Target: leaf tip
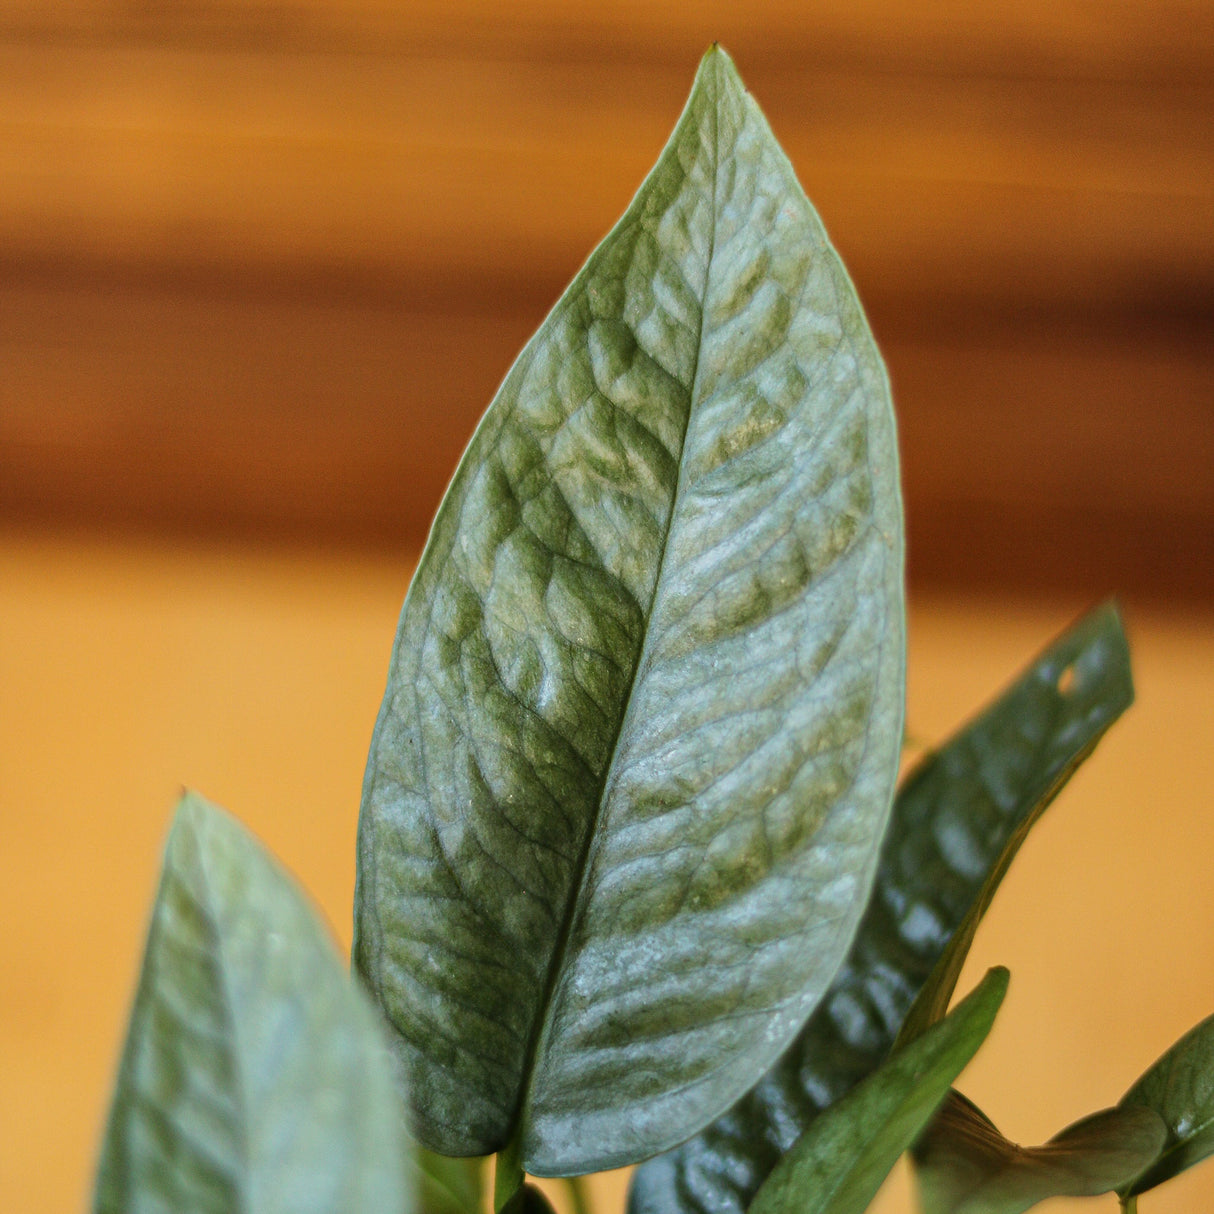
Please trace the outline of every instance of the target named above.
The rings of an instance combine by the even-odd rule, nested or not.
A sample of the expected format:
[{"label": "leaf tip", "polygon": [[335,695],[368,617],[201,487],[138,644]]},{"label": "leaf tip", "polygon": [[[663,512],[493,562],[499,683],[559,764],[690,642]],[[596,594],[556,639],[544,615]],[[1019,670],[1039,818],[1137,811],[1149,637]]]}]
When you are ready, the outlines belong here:
[{"label": "leaf tip", "polygon": [[994,966],[989,969],[979,984],[963,1002],[975,1001],[974,1003],[982,1005],[991,1019],[999,1010],[1006,995],[1010,980],[1010,970],[1002,966]]},{"label": "leaf tip", "polygon": [[164,849],[164,867],[180,873],[191,871],[195,868],[199,854],[203,850],[210,820],[215,809],[199,794],[189,789],[184,789],[175,807]]},{"label": "leaf tip", "polygon": [[1134,702],[1136,694],[1133,678],[1130,648],[1120,604],[1116,598],[1111,598],[1101,605],[1101,611],[1109,632],[1114,639],[1119,664],[1123,671],[1122,690],[1123,711]]},{"label": "leaf tip", "polygon": [[166,848],[167,856],[180,863],[188,856],[199,856],[213,851],[217,842],[230,834],[236,823],[226,812],[196,791],[188,788],[183,791],[176,805]]},{"label": "leaf tip", "polygon": [[1068,670],[1086,668],[1087,677],[1072,681],[1065,689],[1060,680],[1059,689],[1064,695],[1075,691],[1082,696],[1085,692],[1101,701],[1114,719],[1133,703],[1135,697],[1129,644],[1119,603],[1111,597],[1091,611],[1078,625],[1074,633],[1077,655]]},{"label": "leaf tip", "polygon": [[693,84],[693,93],[710,88],[718,99],[726,91],[744,95],[746,90],[732,58],[722,45],[714,39],[703,56]]},{"label": "leaf tip", "polygon": [[173,823],[174,830],[180,825],[184,829],[196,828],[214,811],[214,807],[194,789],[184,788],[175,808]]}]

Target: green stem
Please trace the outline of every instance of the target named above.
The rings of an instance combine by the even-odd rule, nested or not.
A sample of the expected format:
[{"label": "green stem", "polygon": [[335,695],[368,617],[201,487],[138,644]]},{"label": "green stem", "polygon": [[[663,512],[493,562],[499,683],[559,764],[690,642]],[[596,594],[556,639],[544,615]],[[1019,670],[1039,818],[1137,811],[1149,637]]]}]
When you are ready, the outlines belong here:
[{"label": "green stem", "polygon": [[590,1198],[589,1188],[582,1176],[565,1177],[570,1193],[573,1214],[593,1214],[593,1204]]},{"label": "green stem", "polygon": [[493,1209],[495,1214],[499,1214],[510,1200],[523,1186],[525,1175],[522,1165],[521,1154],[521,1133],[516,1131],[515,1135],[506,1146],[497,1154],[495,1168]]},{"label": "green stem", "polygon": [[1137,1194],[1129,1194],[1122,1198],[1120,1203],[1122,1214],[1137,1214]]}]

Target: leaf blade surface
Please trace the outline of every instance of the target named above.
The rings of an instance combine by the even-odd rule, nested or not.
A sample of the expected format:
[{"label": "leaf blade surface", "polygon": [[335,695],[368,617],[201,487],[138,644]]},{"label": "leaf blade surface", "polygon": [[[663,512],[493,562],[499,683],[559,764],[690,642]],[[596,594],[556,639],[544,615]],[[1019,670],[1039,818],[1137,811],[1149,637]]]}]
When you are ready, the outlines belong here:
[{"label": "leaf blade surface", "polygon": [[1064,782],[1133,699],[1127,643],[1116,608],[1108,603],[1083,618],[1038,656],[1006,691],[938,751],[926,756],[900,787],[882,852],[873,894],[847,960],[826,998],[786,1053],[754,1089],[700,1135],[637,1168],[630,1192],[630,1214],[742,1214],[778,1159],[821,1112],[883,1062],[917,998],[930,986],[930,1008],[938,1010],[942,991],[949,991],[977,922],[1023,838]]},{"label": "leaf blade surface", "polygon": [[1095,1196],[1118,1189],[1156,1157],[1167,1134],[1160,1118],[1145,1108],[1114,1108],[1103,1110],[1069,1126],[1042,1146],[1025,1148],[1007,1140],[981,1111],[961,1094],[953,1090],[912,1153],[923,1214],[1018,1214],[1049,1198]]},{"label": "leaf blade surface", "polygon": [[153,1214],[177,1209],[219,1214],[248,1209],[264,1214],[325,1214],[336,1209],[362,1214],[412,1209],[405,1174],[403,1111],[391,1075],[391,1060],[374,1009],[352,983],[314,912],[284,873],[239,824],[192,793],[186,795],[174,820],[101,1157],[94,1207],[98,1214]]},{"label": "leaf blade surface", "polygon": [[1007,970],[990,970],[978,987],[930,1031],[898,1052],[810,1126],[760,1188],[750,1208],[752,1214],[863,1214],[898,1157],[909,1147],[945,1097],[949,1087],[986,1038],[1007,989]]},{"label": "leaf blade surface", "polygon": [[1173,1177],[1214,1153],[1214,1018],[1214,1014],[1201,1022],[1182,1037],[1153,1064],[1134,1084],[1118,1104],[1123,1108],[1141,1106],[1151,1109],[1161,1117],[1167,1129],[1167,1140],[1157,1161],[1127,1188],[1130,1193],[1141,1193]]},{"label": "leaf blade surface", "polygon": [[903,691],[902,536],[894,430],[884,371],[847,278],[777,143],[723,51],[706,55],[685,113],[650,177],[511,370],[455,475],[406,602],[368,769],[360,827],[355,959],[398,1031],[397,1047],[419,1099],[415,1132],[426,1145],[449,1154],[488,1153],[521,1131],[528,1172],[585,1172],[632,1161],[689,1135],[753,1082],[798,1028],[838,967],[867,894],[896,769]]}]

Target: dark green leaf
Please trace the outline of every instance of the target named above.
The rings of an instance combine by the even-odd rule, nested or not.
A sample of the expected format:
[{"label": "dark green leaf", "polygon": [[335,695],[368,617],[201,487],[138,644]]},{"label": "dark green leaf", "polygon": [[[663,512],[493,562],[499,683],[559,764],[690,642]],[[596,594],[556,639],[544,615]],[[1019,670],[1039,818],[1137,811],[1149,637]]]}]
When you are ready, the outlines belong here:
[{"label": "dark green leaf", "polygon": [[988,973],[981,984],[942,1021],[904,1049],[895,1052],[886,1063],[816,1119],[779,1163],[758,1191],[749,1214],[862,1214],[896,1161],[921,1132],[956,1078],[987,1036],[1007,989],[1008,971],[996,968]]},{"label": "dark green leaf", "polygon": [[1120,1107],[1139,1106],[1151,1109],[1163,1119],[1169,1133],[1160,1158],[1129,1186],[1129,1193],[1141,1193],[1171,1178],[1214,1153],[1214,1015],[1201,1022],[1181,1038],[1139,1078],[1122,1099]]},{"label": "dark green leaf", "polygon": [[452,1154],[484,1154],[518,1138],[524,1167],[536,1175],[591,1171],[636,1160],[689,1136],[745,1091],[787,1045],[838,971],[866,901],[892,796],[902,729],[904,646],[901,521],[894,428],[885,374],[849,280],[765,121],[723,51],[707,54],[676,132],[624,217],[592,256],[514,366],[472,441],[443,503],[404,608],[365,785],[360,830],[355,959],[391,1020],[416,1104],[416,1133],[427,1146]]},{"label": "dark green leaf", "polygon": [[194,794],[182,800],[171,832],[101,1159],[94,1209],[101,1214],[232,1214],[243,1209],[263,1214],[388,1214],[412,1207],[405,1176],[403,1118],[382,1029],[370,1002],[356,989],[314,912],[290,880],[241,826]]},{"label": "dark green leaf", "polygon": [[637,1169],[631,1196],[632,1214],[741,1214],[779,1157],[822,1110],[840,1098],[885,1058],[912,1004],[947,951],[950,969],[936,971],[934,991],[951,990],[952,966],[967,949],[971,931],[1025,835],[1072,772],[1132,700],[1128,650],[1116,609],[1108,604],[1086,617],[1041,655],[997,701],[939,751],[926,757],[901,787],[883,848],[874,892],[847,961],[825,1000],[793,1045],[756,1088],[700,1136]]},{"label": "dark green leaf", "polygon": [[1018,1214],[1049,1198],[1093,1196],[1118,1189],[1156,1157],[1165,1140],[1166,1130],[1158,1116],[1144,1108],[1114,1108],[1101,1111],[1067,1127],[1043,1146],[1025,1149],[1007,1140],[973,1103],[954,1090],[912,1152],[923,1214]]},{"label": "dark green leaf", "polygon": [[502,1209],[501,1214],[555,1214],[553,1207],[543,1192],[532,1183],[525,1183],[520,1186],[511,1199]]}]

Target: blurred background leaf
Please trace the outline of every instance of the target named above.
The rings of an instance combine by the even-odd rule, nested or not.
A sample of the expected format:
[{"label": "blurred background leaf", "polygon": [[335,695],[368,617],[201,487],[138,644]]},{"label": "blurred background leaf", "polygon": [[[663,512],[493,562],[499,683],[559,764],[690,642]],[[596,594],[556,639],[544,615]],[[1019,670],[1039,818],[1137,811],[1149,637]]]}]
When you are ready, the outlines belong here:
[{"label": "blurred background leaf", "polygon": [[1096,1196],[1119,1188],[1156,1157],[1167,1135],[1161,1119],[1147,1108],[1113,1108],[1102,1110],[1064,1129],[1042,1146],[1025,1148],[1007,1140],[973,1103],[954,1089],[912,1151],[922,1214],[1021,1214],[1042,1201],[1057,1196]]},{"label": "blurred background leaf", "polygon": [[944,1015],[977,929],[1015,855],[1046,807],[1133,699],[1129,652],[1120,618],[1114,605],[1106,603],[1070,627],[952,737],[917,762],[899,789],[882,849],[873,895],[847,959],[825,999],[788,1050],[755,1088],[697,1136],[638,1168],[630,1194],[630,1214],[742,1214],[777,1160],[824,1110],[880,1064],[896,1041],[908,1042]]},{"label": "blurred background leaf", "polygon": [[889,1171],[913,1142],[988,1034],[1008,988],[1008,971],[996,968],[946,1016],[905,1047],[895,1050],[881,1067],[824,1112],[795,1143],[760,1188],[751,1207],[755,1214],[863,1214]]}]

